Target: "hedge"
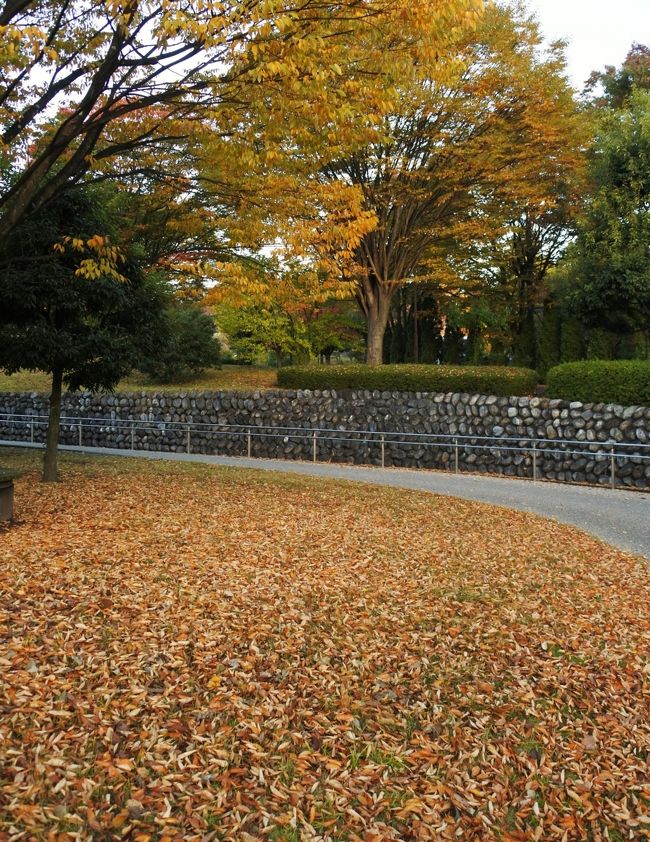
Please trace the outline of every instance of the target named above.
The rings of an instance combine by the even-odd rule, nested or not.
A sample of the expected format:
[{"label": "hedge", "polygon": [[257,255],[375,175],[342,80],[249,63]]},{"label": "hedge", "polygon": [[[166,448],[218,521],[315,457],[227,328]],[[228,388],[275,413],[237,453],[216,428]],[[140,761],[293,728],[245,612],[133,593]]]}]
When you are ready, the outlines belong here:
[{"label": "hedge", "polygon": [[281,368],[278,372],[278,384],[280,388],[318,390],[365,390],[448,393],[473,393],[503,396],[525,396],[534,392],[538,379],[535,371],[523,368],[420,365],[386,365],[374,367],[363,365],[334,365],[330,366],[293,367]]},{"label": "hedge", "polygon": [[591,360],[562,364],[550,370],[547,379],[547,393],[549,397],[586,403],[596,403],[617,404],[625,406],[650,406],[650,361],[632,360],[617,361]]}]

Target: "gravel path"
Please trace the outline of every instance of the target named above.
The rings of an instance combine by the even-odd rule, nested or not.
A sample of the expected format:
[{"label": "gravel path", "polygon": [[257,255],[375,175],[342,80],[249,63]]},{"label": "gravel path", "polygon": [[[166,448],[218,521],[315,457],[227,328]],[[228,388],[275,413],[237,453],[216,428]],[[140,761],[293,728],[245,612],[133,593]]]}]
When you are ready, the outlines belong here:
[{"label": "gravel path", "polygon": [[[546,516],[577,527],[619,548],[650,558],[650,494],[619,490],[463,474],[457,475],[440,472],[388,469],[320,463],[315,464],[282,460],[238,458],[195,454],[182,454],[97,448],[88,449],[67,446],[60,449],[85,453],[198,462],[356,481],[419,490],[493,504]],[[3,441],[0,445],[19,446],[18,443]]]}]

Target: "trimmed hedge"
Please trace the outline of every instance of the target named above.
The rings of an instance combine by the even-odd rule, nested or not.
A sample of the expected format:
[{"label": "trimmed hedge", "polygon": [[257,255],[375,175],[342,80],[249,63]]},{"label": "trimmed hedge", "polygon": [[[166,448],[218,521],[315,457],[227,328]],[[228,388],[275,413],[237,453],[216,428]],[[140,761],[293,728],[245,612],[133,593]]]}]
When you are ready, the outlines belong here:
[{"label": "trimmed hedge", "polygon": [[563,364],[550,370],[547,379],[547,393],[549,397],[586,403],[595,403],[616,404],[626,406],[650,406],[650,361],[632,360],[615,361],[599,360],[590,360]]},{"label": "trimmed hedge", "polygon": [[521,368],[420,365],[386,365],[374,367],[363,365],[334,365],[318,367],[294,367],[281,368],[278,372],[278,384],[280,388],[302,390],[370,390],[412,392],[488,394],[500,396],[525,396],[533,393],[538,381],[536,371]]}]

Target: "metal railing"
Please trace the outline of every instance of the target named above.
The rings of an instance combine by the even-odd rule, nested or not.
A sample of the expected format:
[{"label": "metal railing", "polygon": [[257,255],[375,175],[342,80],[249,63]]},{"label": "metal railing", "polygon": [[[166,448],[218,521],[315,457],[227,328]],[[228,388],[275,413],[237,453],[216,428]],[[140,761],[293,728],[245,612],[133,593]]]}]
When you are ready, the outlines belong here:
[{"label": "metal railing", "polygon": [[[145,420],[114,418],[87,418],[65,416],[61,418],[60,443],[86,447],[109,447],[134,451],[155,450],[156,446],[190,454],[199,436],[201,453],[223,451],[223,441],[242,441],[242,454],[248,457],[273,455],[287,458],[287,444],[298,445],[294,458],[306,457],[312,461],[337,461],[335,449],[347,445],[366,448],[362,455],[371,464],[384,466],[395,464],[395,449],[409,449],[413,461],[422,460],[426,454],[437,453],[442,465],[430,466],[450,468],[456,473],[461,473],[461,454],[467,462],[467,454],[486,452],[500,460],[504,453],[520,459],[519,466],[525,472],[514,475],[538,481],[545,478],[540,463],[549,459],[559,463],[574,458],[599,463],[598,478],[603,477],[603,465],[607,462],[608,484],[614,489],[617,485],[617,470],[625,464],[650,465],[650,444],[631,442],[539,438],[525,435],[507,436],[488,436],[480,434],[421,433],[298,426]],[[48,422],[47,415],[0,413],[0,437],[7,442],[28,442],[36,446],[43,443]],[[110,438],[111,444],[96,444],[98,435]],[[275,455],[271,445],[281,439],[283,447]],[[568,464],[558,469],[565,472],[579,469]],[[409,457],[401,453],[397,459],[408,462]],[[211,439],[214,445],[209,449],[206,439]],[[646,484],[650,490],[650,478]]]}]

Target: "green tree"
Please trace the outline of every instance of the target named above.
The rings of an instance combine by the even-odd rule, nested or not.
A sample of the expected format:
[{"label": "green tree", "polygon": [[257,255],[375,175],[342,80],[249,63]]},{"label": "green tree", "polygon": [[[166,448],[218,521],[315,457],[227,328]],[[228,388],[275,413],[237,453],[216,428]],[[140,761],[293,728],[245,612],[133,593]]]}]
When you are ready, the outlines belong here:
[{"label": "green tree", "polygon": [[292,361],[311,357],[312,349],[305,320],[296,317],[274,304],[266,305],[253,303],[247,306],[236,306],[226,303],[221,303],[215,307],[215,320],[220,330],[227,336],[230,349],[239,359],[254,360],[273,355],[276,364],[280,366]]},{"label": "green tree", "polygon": [[575,318],[563,314],[560,331],[560,363],[579,361],[585,359],[586,355],[585,334],[584,328],[580,321]]},{"label": "green tree", "polygon": [[333,353],[347,353],[354,357],[362,355],[365,337],[365,327],[357,307],[353,301],[332,300],[324,302],[322,306],[314,310],[307,324],[307,334],[312,353],[323,361],[329,364]]},{"label": "green tree", "polygon": [[636,90],[630,96],[627,109],[609,110],[601,116],[601,123],[590,158],[589,173],[592,185],[592,194],[580,224],[576,241],[569,252],[568,273],[572,290],[569,296],[572,311],[587,327],[604,329],[620,335],[631,334],[638,330],[647,331],[650,325],[650,91]]},{"label": "green tree", "polygon": [[560,363],[561,345],[562,314],[555,302],[548,300],[545,305],[539,319],[536,333],[537,347],[537,370],[544,379],[549,370]]},{"label": "green tree", "polygon": [[137,264],[127,257],[120,264],[122,278],[106,271],[90,279],[79,273],[79,254],[71,242],[82,243],[110,234],[111,227],[99,195],[76,190],[61,195],[43,211],[34,213],[12,231],[0,253],[0,294],[3,304],[0,314],[0,367],[9,374],[22,369],[43,370],[52,376],[52,384],[43,475],[43,481],[56,481],[62,390],[64,382],[70,389],[110,390],[128,373],[143,354],[151,353],[156,345],[162,301],[159,289],[146,281]]},{"label": "green tree", "polygon": [[593,71],[585,87],[585,94],[592,103],[598,107],[606,107],[618,109],[625,107],[634,89],[643,89],[650,90],[650,47],[638,43],[634,43],[621,67],[608,66],[602,71]]},{"label": "green tree", "polygon": [[155,350],[148,353],[138,364],[138,368],[155,382],[181,382],[199,374],[206,368],[218,365],[220,357],[219,343],[215,337],[215,326],[213,318],[198,307],[187,302],[166,307]]}]

